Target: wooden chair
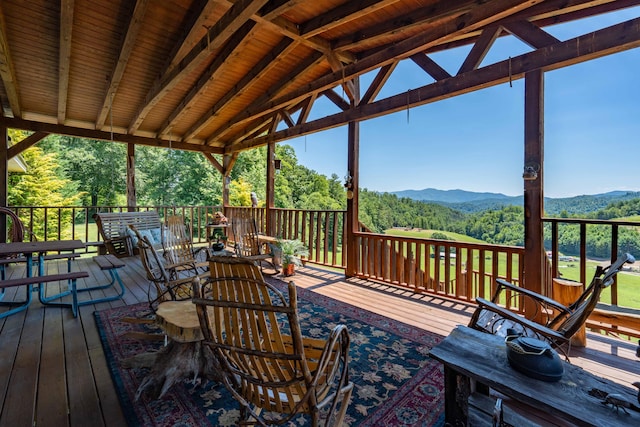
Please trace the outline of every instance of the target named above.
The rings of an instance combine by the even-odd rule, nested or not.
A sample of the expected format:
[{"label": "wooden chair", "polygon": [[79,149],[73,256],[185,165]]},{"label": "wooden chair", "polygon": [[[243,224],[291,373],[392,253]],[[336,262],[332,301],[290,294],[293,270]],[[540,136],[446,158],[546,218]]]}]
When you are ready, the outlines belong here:
[{"label": "wooden chair", "polygon": [[[208,276],[208,273],[199,273],[193,268],[190,275],[185,274],[190,269],[190,264],[168,264],[160,254],[155,249],[147,236],[143,236],[133,225],[129,225],[130,229],[134,232],[137,237],[137,244],[142,265],[145,271],[147,279],[155,286],[155,296],[149,289],[148,294],[150,308],[155,312],[159,304],[164,301],[175,300],[183,300],[191,298],[191,282],[194,277],[200,274],[204,277]],[[179,276],[174,270],[180,269],[182,275]]]},{"label": "wooden chair", "polygon": [[[263,274],[273,275],[279,272],[278,268],[273,260],[273,256],[266,243],[260,241],[256,224],[254,219],[250,217],[235,217],[231,220],[234,243],[234,248],[237,256],[257,262],[262,270]],[[268,273],[263,269],[265,262],[273,272]]]},{"label": "wooden chair", "polygon": [[187,277],[192,275],[193,271],[197,273],[206,271],[208,267],[206,252],[206,248],[194,249],[191,236],[182,216],[175,215],[173,216],[168,216],[165,223],[166,227],[164,231],[163,246],[164,250],[163,255],[170,265],[180,266],[171,271],[177,275],[173,279],[180,277],[182,273],[186,272]]},{"label": "wooden chair", "polygon": [[[570,338],[580,329],[596,306],[602,291],[614,282],[614,278],[625,263],[632,263],[636,260],[629,254],[624,254],[609,266],[605,267],[598,266],[591,282],[577,300],[567,307],[551,299],[526,289],[514,285],[502,279],[497,280],[497,288],[490,302],[482,298],[476,298],[478,306],[469,323],[469,327],[494,334],[506,336],[508,328],[512,328],[524,335],[547,341],[551,345],[560,350],[567,356],[569,349],[561,348],[566,344],[570,344]],[[525,300],[530,300],[533,306],[537,309],[535,313],[528,313],[526,318],[505,308],[515,304],[505,304],[509,302],[515,302],[518,307],[525,307]],[[540,314],[546,320],[542,323],[534,322],[528,318],[538,318]]]},{"label": "wooden chair", "polygon": [[[272,285],[259,278],[247,277],[212,277],[202,283],[194,281],[194,298],[205,342],[212,350],[221,368],[222,382],[240,404],[241,425],[269,425],[286,423],[298,414],[305,413],[311,417],[311,425],[341,425],[352,393],[353,383],[349,381],[348,354],[350,339],[346,326],[338,325],[331,332],[327,340],[304,338],[299,325],[295,283],[288,284],[288,298]],[[249,261],[240,259],[219,262],[235,263],[236,267]],[[265,422],[263,411],[270,411],[269,420]],[[211,271],[217,271],[212,262]],[[272,419],[276,412],[276,420]]]}]

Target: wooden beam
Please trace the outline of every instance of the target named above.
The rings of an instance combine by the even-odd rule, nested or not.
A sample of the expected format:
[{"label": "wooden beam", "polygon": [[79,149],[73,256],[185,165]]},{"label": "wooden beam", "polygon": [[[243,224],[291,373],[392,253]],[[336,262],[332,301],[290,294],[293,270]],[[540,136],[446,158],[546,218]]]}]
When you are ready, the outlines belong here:
[{"label": "wooden beam", "polygon": [[[8,131],[7,127],[0,123],[0,140],[3,141],[0,145],[0,206],[4,207],[8,206],[8,162],[10,158],[8,154]],[[2,220],[0,223],[0,243],[6,243],[7,233],[7,226],[6,221]]]},{"label": "wooden beam", "polygon": [[377,96],[395,69],[399,62],[400,61],[395,61],[390,64],[383,66],[378,72],[365,93],[362,97],[360,103],[366,104],[372,102]]},{"label": "wooden beam", "polygon": [[[22,112],[18,95],[19,91],[18,82],[16,77],[14,64],[11,55],[6,33],[6,26],[4,13],[2,7],[2,3],[0,3],[0,79],[2,79],[3,86],[5,90],[13,116],[19,118],[22,116]],[[0,104],[0,110],[3,108]]]},{"label": "wooden beam", "polygon": [[494,25],[483,30],[480,36],[465,59],[457,74],[461,74],[478,68],[491,47],[501,32],[501,26]]},{"label": "wooden beam", "polygon": [[[305,74],[316,66],[325,58],[321,53],[315,52],[302,61],[289,73],[283,76],[273,85],[259,98],[254,102],[257,104],[262,104],[267,102],[274,97],[296,82],[296,79]],[[210,144],[234,129],[241,126],[237,123],[247,123],[242,118],[244,114],[240,113],[233,118],[225,125],[221,126],[211,134],[207,141]],[[311,95],[317,96],[319,93],[312,93]],[[233,126],[232,123],[238,124],[237,126]]]},{"label": "wooden beam", "polygon": [[111,108],[112,103],[123,76],[136,41],[149,0],[137,0],[135,7],[122,41],[118,58],[113,71],[111,74],[107,90],[98,116],[96,120],[96,129],[102,130]]},{"label": "wooden beam", "polygon": [[127,203],[128,211],[134,211],[137,205],[137,201],[135,179],[135,145],[131,143],[127,143],[127,153],[126,186]]},{"label": "wooden beam", "polygon": [[238,0],[225,14],[207,33],[193,49],[174,67],[170,70],[166,70],[161,77],[156,80],[131,124],[127,133],[132,134],[138,129],[152,108],[186,76],[231,38],[233,34],[241,28],[251,16],[257,12],[268,0]]},{"label": "wooden beam", "polygon": [[310,36],[314,36],[357,19],[398,2],[400,0],[362,0],[358,1],[349,1],[321,15],[315,17],[301,25],[301,35],[306,37]]},{"label": "wooden beam", "polygon": [[437,81],[452,77],[449,73],[424,53],[417,53],[410,57],[412,61],[416,64]]},{"label": "wooden beam", "polygon": [[265,190],[266,194],[266,204],[265,208],[266,210],[265,214],[266,218],[266,234],[272,236],[276,235],[275,224],[275,217],[273,214],[273,210],[275,206],[275,143],[271,143],[267,145],[266,172],[266,186]]},{"label": "wooden beam", "polygon": [[[525,166],[530,165],[537,169],[537,179],[524,180],[524,222],[525,228],[524,279],[524,287],[543,295],[546,257],[543,244],[544,240],[542,219],[544,210],[543,200],[544,176],[544,74],[542,70],[536,70],[527,73],[525,79],[524,158]],[[533,315],[542,316],[543,313],[536,313],[535,304],[529,307],[525,301],[525,311],[530,319],[536,320]]]},{"label": "wooden beam", "polygon": [[[255,23],[250,21],[246,23],[233,35],[229,41],[216,56],[212,62],[201,75],[196,83],[190,90],[165,121],[161,127],[159,132],[159,136],[166,136],[170,131],[174,123],[190,111],[190,106],[199,100],[203,93],[215,80],[220,75],[224,72],[223,67],[227,58],[236,50],[242,41],[250,37],[255,28]],[[180,138],[185,141],[194,137],[215,113],[204,113],[199,120]]]},{"label": "wooden beam", "polygon": [[64,124],[66,117],[67,101],[67,97],[69,85],[71,50],[73,23],[74,9],[74,0],[61,0],[60,11],[60,28],[58,78],[58,109],[57,116],[59,124]]},{"label": "wooden beam", "polygon": [[224,170],[223,166],[212,154],[208,153],[203,153],[204,157],[217,169],[220,174],[224,175]]},{"label": "wooden beam", "polygon": [[22,140],[11,146],[8,150],[8,155],[10,159],[20,154],[25,150],[34,145],[50,134],[46,132],[35,132]]},{"label": "wooden beam", "polygon": [[[348,174],[351,178],[350,186],[347,190],[345,237],[347,244],[345,256],[346,256],[345,276],[350,277],[355,276],[357,272],[358,248],[354,234],[359,231],[358,227],[359,221],[359,160],[360,134],[360,125],[359,121],[355,120],[348,123],[348,143],[347,164]],[[360,103],[359,90],[359,78],[356,78],[354,82],[356,87],[356,98],[353,102],[354,107]]]},{"label": "wooden beam", "polygon": [[459,75],[369,104],[362,104],[345,112],[339,113],[255,139],[237,144],[234,149],[246,149],[265,144],[272,140],[279,141],[347,124],[350,120],[365,120],[417,106],[456,96],[483,88],[522,78],[525,73],[539,69],[547,71],[575,64],[606,55],[640,46],[640,17],[632,20],[528,53]]},{"label": "wooden beam", "polygon": [[9,128],[21,129],[38,132],[42,132],[74,136],[84,138],[125,143],[131,143],[141,145],[176,149],[179,150],[201,152],[207,152],[215,154],[222,154],[223,150],[219,148],[202,145],[184,143],[174,141],[170,143],[169,141],[160,139],[126,134],[113,133],[91,129],[78,128],[64,125],[54,124],[5,117],[0,119],[0,122]]},{"label": "wooden beam", "polygon": [[[374,43],[378,40],[402,33],[411,31],[415,28],[422,28],[426,25],[433,26],[440,25],[470,11],[476,6],[478,2],[473,0],[451,0],[444,2],[436,2],[405,15],[395,17],[384,23],[379,24],[374,27],[362,30],[334,40],[332,44],[334,49],[338,52],[345,50],[351,50],[364,43]],[[403,23],[400,29],[398,22]]]},{"label": "wooden beam", "polygon": [[344,112],[350,108],[350,104],[348,102],[332,89],[330,89],[323,92],[321,93]]},{"label": "wooden beam", "polygon": [[314,103],[316,99],[316,95],[313,95],[303,101],[303,104],[296,125],[299,125],[306,122],[308,118],[308,116]]},{"label": "wooden beam", "polygon": [[503,25],[506,30],[520,40],[532,47],[536,49],[557,44],[559,40],[535,25],[527,21],[523,20],[521,21],[508,22]]},{"label": "wooden beam", "polygon": [[246,110],[221,127],[228,130],[242,125],[246,122],[270,113],[307,97],[312,93],[320,92],[334,87],[343,81],[352,79],[356,76],[371,71],[400,59],[404,59],[416,53],[424,51],[431,47],[469,31],[476,30],[534,5],[543,0],[533,0],[526,2],[519,0],[495,0],[489,3],[484,3],[482,8],[474,9],[474,13],[465,14],[447,24],[436,27],[433,30],[421,33],[388,47],[380,52],[376,52],[362,58],[356,63],[346,65],[341,72],[334,72],[319,78],[308,84],[303,85],[286,95],[263,104],[255,103],[255,107]]}]

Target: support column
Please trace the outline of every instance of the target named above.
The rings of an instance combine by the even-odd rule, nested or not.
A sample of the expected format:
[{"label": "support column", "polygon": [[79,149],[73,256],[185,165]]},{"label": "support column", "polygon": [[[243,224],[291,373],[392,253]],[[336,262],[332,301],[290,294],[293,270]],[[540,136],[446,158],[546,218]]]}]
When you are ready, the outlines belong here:
[{"label": "support column", "polygon": [[[359,187],[359,146],[360,140],[359,135],[359,121],[351,121],[348,125],[348,160],[347,165],[350,184],[347,189],[347,206],[345,230],[345,238],[343,242],[343,252],[346,256],[346,264],[345,275],[348,277],[354,277],[357,271],[358,249],[358,243],[355,238],[354,233],[359,231],[358,209]],[[352,106],[358,105],[360,98],[360,91],[359,78],[355,78],[353,81],[355,99],[352,102]],[[344,249],[346,245],[346,252]]]},{"label": "support column", "polygon": [[[525,237],[524,272],[524,287],[543,294],[546,264],[542,220],[544,208],[543,201],[544,170],[543,166],[544,152],[544,71],[537,70],[525,74],[525,84],[524,169],[524,225]],[[532,312],[532,308],[525,307],[525,311]]]},{"label": "support column", "polygon": [[222,176],[222,194],[223,214],[227,216],[226,208],[229,207],[230,203],[229,187],[230,181],[230,175],[232,168],[233,161],[231,155],[223,155]]},{"label": "support column", "polygon": [[[3,124],[0,123],[0,138],[3,142],[0,147],[0,206],[6,207],[8,200],[8,136],[7,127]],[[7,224],[5,219],[0,222],[0,243],[6,243],[7,233]]]},{"label": "support column", "polygon": [[266,184],[266,203],[265,207],[266,211],[266,228],[265,233],[270,236],[276,236],[275,223],[275,218],[273,214],[273,210],[275,207],[275,142],[270,142],[267,147],[267,158],[266,171],[267,175]]},{"label": "support column", "polygon": [[128,211],[134,211],[137,205],[137,201],[135,179],[135,144],[129,143],[127,145],[127,171],[126,169],[127,177],[127,186],[126,190]]}]

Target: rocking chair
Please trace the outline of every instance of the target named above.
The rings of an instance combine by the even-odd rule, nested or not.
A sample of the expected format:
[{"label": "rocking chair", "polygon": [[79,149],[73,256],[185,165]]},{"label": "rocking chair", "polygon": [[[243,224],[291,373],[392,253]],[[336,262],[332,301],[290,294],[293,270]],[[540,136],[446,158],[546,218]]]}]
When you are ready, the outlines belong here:
[{"label": "rocking chair", "polygon": [[[152,282],[155,288],[155,296],[150,288],[148,292],[149,303],[151,310],[155,313],[159,304],[164,301],[173,300],[173,301],[191,299],[191,282],[194,277],[198,276],[198,272],[191,268],[193,263],[189,263],[168,264],[153,246],[147,236],[143,236],[133,225],[129,225],[130,229],[134,232],[138,239],[137,245],[138,245],[140,258],[146,274],[147,279]],[[178,277],[177,268],[184,274],[187,270],[191,272],[190,275]],[[200,277],[206,277],[210,273],[200,273]]]},{"label": "rocking chair", "polygon": [[[266,249],[270,246],[260,240],[255,220],[250,217],[234,217],[232,220],[232,229],[234,240],[235,251],[237,256],[257,262],[262,270],[263,274],[272,275],[277,274],[279,270],[274,261],[272,252]],[[264,271],[263,264],[268,263],[270,270],[274,270],[273,274]]]},{"label": "rocking chair", "polygon": [[[577,300],[567,307],[551,299],[526,289],[514,285],[502,279],[497,279],[497,288],[490,302],[482,298],[476,298],[478,307],[472,316],[469,327],[489,333],[505,336],[508,329],[513,329],[525,336],[533,337],[548,342],[551,346],[560,350],[567,356],[569,348],[565,351],[562,347],[566,344],[570,344],[570,339],[583,325],[596,306],[602,291],[614,282],[614,278],[625,263],[632,263],[636,261],[631,254],[624,254],[607,267],[598,266],[591,282]],[[507,309],[504,304],[508,302],[517,302],[517,306],[524,307],[525,298],[531,301],[536,308],[536,313],[527,313],[528,317],[535,317],[541,314],[545,319],[544,323],[537,323]],[[508,303],[506,307],[514,305]]]},{"label": "rocking chair", "polygon": [[296,288],[292,281],[288,287],[288,298],[274,286],[260,279],[233,277],[211,278],[201,284],[194,279],[194,299],[206,345],[212,349],[221,368],[222,382],[240,404],[241,425],[261,425],[284,424],[302,412],[310,415],[312,426],[318,426],[323,418],[323,425],[341,425],[352,393],[353,383],[349,381],[348,364],[349,335],[345,325],[337,325],[326,340],[303,338],[298,319]]},{"label": "rocking chair", "polygon": [[179,277],[185,276],[185,271],[187,277],[192,277],[193,273],[200,273],[206,271],[209,263],[205,261],[206,257],[206,248],[194,249],[191,236],[182,216],[175,215],[167,217],[163,243],[164,250],[163,255],[169,265],[177,266],[169,272],[174,274],[173,280]]}]

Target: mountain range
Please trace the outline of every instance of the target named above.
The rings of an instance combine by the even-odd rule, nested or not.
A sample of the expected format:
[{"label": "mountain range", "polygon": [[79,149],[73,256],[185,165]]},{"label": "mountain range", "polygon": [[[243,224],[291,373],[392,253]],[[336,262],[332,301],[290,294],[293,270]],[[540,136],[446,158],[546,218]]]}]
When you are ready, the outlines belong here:
[{"label": "mountain range", "polygon": [[[492,209],[499,209],[510,205],[523,206],[523,196],[509,196],[501,193],[481,192],[475,192],[457,189],[453,190],[441,190],[430,188],[421,190],[403,190],[389,193],[401,198],[408,198],[424,202],[440,204],[460,211],[469,213]],[[605,193],[590,195],[583,195],[566,198],[545,198],[545,212],[551,216],[559,214],[564,211],[569,214],[590,212],[602,209],[614,202],[640,198],[640,192],[622,191],[613,191]]]}]

